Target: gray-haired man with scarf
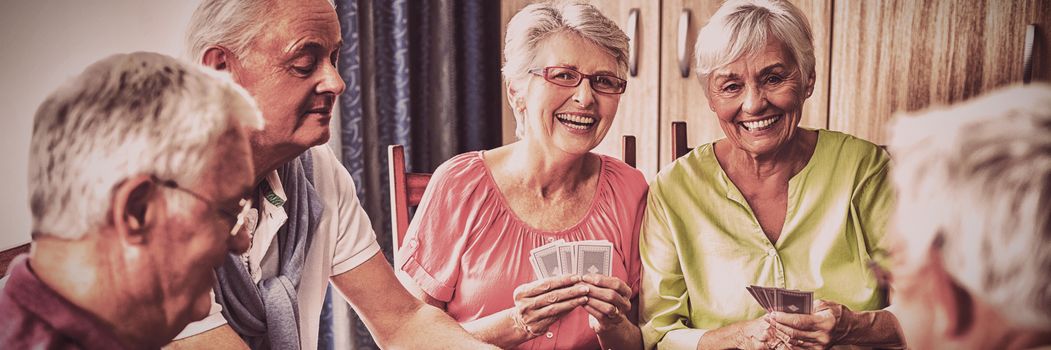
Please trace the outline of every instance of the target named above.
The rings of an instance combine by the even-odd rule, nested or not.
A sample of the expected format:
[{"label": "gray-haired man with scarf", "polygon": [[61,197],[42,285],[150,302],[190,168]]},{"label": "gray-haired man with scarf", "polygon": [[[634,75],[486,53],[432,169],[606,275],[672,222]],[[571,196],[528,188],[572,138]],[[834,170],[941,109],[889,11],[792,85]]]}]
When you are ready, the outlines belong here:
[{"label": "gray-haired man with scarf", "polygon": [[247,229],[253,235],[251,249],[244,255],[231,255],[217,272],[218,283],[211,317],[188,326],[171,347],[210,348],[317,349],[319,319],[329,281],[352,304],[381,346],[388,348],[461,348],[484,347],[442,311],[422,303],[404,290],[380,251],[369,221],[356,198],[353,180],[325,144],[329,137],[329,123],[335,98],[346,88],[335,67],[341,44],[340,26],[332,4],[324,0],[204,0],[193,15],[187,37],[189,54],[194,61],[227,73],[256,99],[266,123],[263,130],[250,135],[258,200]]}]

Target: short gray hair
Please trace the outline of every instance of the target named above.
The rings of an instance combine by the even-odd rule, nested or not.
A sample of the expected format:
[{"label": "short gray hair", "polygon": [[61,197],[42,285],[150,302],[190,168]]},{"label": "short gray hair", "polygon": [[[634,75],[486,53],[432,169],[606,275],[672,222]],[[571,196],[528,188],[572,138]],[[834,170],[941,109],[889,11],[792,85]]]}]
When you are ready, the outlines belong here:
[{"label": "short gray hair", "polygon": [[186,36],[186,57],[195,63],[200,63],[205,51],[212,46],[221,46],[229,50],[236,55],[243,56],[249,46],[259,34],[265,24],[264,20],[274,5],[273,0],[203,0],[196,9],[191,18]]},{"label": "short gray hair", "polygon": [[[267,23],[266,19],[274,17],[273,10],[277,3],[273,0],[203,0],[192,14],[185,40],[186,57],[194,63],[200,63],[206,50],[214,46],[222,46],[238,56],[243,56]],[[335,6],[333,0],[326,0],[330,5]]]},{"label": "short gray hair", "polygon": [[263,122],[261,113],[243,88],[215,72],[156,53],[137,52],[110,56],[86,68],[84,72],[52,93],[39,107],[35,115],[30,150],[28,186],[34,233],[75,240],[105,222],[113,188],[128,178],[140,174],[149,174],[183,183],[195,183],[214,154],[221,135],[239,124],[247,130],[261,129]]},{"label": "short gray hair", "polygon": [[617,61],[619,75],[623,76],[627,73],[628,47],[628,38],[612,19],[608,18],[592,5],[581,1],[547,1],[528,5],[513,16],[507,26],[504,43],[504,62],[502,73],[507,82],[516,85],[523,81],[529,75],[528,70],[532,68],[541,42],[556,33],[569,32],[595,44]]},{"label": "short gray hair", "polygon": [[784,43],[789,50],[801,72],[803,85],[807,85],[815,72],[815,60],[811,27],[804,13],[794,5],[784,0],[729,0],[723,4],[699,32],[695,46],[695,61],[697,76],[705,85],[709,76],[713,71],[726,66],[749,54],[761,51],[771,36]]},{"label": "short gray hair", "polygon": [[898,117],[891,125],[890,151],[895,157],[892,175],[899,198],[895,221],[905,250],[899,252],[910,267],[921,266],[931,248],[940,250],[946,272],[977,299],[992,307],[1017,326],[1045,328],[1051,327],[1051,185],[1051,85],[1040,84],[1001,90],[950,108],[924,112],[916,116]]}]

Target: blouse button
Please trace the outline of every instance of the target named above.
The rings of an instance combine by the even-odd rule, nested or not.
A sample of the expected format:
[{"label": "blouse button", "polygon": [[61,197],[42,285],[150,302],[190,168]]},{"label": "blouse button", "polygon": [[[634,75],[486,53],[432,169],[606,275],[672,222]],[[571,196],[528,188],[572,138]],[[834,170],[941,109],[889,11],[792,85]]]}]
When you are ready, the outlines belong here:
[{"label": "blouse button", "polygon": [[554,334],[552,332],[548,332],[544,335],[549,339],[550,339],[554,337]]},{"label": "blouse button", "polygon": [[773,248],[769,248],[767,251],[768,256],[772,257],[776,256],[776,250]]}]

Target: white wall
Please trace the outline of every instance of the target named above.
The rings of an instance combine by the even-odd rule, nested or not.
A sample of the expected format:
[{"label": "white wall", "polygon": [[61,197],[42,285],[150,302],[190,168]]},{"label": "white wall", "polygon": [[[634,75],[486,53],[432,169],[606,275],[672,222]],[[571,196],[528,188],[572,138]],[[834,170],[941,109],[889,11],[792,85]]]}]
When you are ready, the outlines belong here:
[{"label": "white wall", "polygon": [[26,186],[28,150],[33,114],[46,95],[94,61],[114,53],[140,51],[153,51],[176,56],[181,54],[182,35],[197,1],[183,0],[0,0],[0,110],[0,196],[0,250],[29,241],[30,223]]}]

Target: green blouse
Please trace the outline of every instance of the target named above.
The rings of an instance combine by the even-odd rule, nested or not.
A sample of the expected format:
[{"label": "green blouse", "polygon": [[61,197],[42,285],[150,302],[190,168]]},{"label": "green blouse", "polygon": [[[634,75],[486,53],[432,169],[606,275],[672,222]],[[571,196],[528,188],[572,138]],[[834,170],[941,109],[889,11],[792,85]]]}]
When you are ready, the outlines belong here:
[{"label": "green blouse", "polygon": [[885,228],[891,209],[893,193],[889,185],[887,153],[872,143],[838,132],[818,129],[818,140],[813,156],[805,167],[789,181],[786,219],[778,242],[770,243],[744,197],[723,171],[715,156],[712,144],[706,144],[678,159],[659,173],[650,187],[640,246],[643,269],[641,297],[641,328],[647,348],[693,349],[705,331],[762,316],[765,312],[745,289],[749,284],[813,291],[815,306],[819,298],[834,301],[857,311],[884,308],[884,295],[868,265],[871,259],[881,263],[886,256]]}]

